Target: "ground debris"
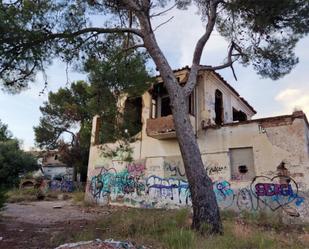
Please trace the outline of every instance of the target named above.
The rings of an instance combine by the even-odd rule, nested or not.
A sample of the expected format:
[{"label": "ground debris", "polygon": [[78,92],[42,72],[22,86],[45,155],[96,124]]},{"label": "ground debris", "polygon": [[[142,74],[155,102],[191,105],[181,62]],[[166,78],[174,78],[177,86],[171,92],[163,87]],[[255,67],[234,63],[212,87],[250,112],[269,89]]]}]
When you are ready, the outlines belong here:
[{"label": "ground debris", "polygon": [[133,242],[125,241],[115,241],[111,239],[102,241],[103,240],[97,239],[96,240],[90,241],[83,241],[75,243],[68,243],[60,246],[54,249],[102,249],[147,249],[146,247],[142,246],[137,246],[132,243]]}]

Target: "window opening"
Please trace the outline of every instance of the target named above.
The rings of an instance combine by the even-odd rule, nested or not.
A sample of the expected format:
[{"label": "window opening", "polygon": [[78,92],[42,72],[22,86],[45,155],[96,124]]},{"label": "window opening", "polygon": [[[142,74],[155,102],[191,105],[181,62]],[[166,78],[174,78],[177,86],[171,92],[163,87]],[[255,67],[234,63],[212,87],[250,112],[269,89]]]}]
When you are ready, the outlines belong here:
[{"label": "window opening", "polygon": [[189,102],[188,100],[189,104],[188,102],[189,108],[188,108],[189,110],[189,114],[193,115],[194,117],[195,113],[195,91],[194,89],[189,97]]},{"label": "window opening", "polygon": [[[152,92],[151,109],[151,113],[150,117],[153,119],[155,118],[167,116],[172,114],[172,112],[170,104],[170,99],[167,92],[166,88],[163,86],[163,82],[155,85]],[[193,91],[189,97],[188,102],[188,110],[191,115],[195,115],[195,91]]]},{"label": "window opening", "polygon": [[141,131],[142,125],[141,118],[142,120],[141,114],[142,116],[142,98],[140,97],[128,97],[125,103],[124,114],[124,126],[128,131],[131,137],[132,136],[136,135],[137,133]]},{"label": "window opening", "polygon": [[247,116],[246,113],[242,112],[244,111],[238,110],[240,111],[236,110],[233,106],[233,121],[245,121],[247,120]]},{"label": "window opening", "polygon": [[223,121],[224,114],[223,101],[223,96],[221,91],[217,89],[215,92],[215,123],[218,125],[222,125]]},{"label": "window opening", "polygon": [[164,96],[162,97],[161,98],[161,117],[167,116],[172,114],[172,111],[170,105],[170,100],[169,96]]}]

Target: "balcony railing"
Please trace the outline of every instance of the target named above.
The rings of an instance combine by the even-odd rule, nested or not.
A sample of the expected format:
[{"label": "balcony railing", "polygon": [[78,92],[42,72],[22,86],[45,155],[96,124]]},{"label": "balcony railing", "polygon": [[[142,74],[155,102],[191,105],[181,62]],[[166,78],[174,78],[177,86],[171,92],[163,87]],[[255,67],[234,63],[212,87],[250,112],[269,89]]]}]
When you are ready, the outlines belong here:
[{"label": "balcony railing", "polygon": [[146,132],[148,136],[158,139],[165,139],[174,138],[177,136],[176,135],[173,118],[172,115],[168,115],[170,116],[161,117],[153,119],[148,119],[147,121],[146,128]]}]

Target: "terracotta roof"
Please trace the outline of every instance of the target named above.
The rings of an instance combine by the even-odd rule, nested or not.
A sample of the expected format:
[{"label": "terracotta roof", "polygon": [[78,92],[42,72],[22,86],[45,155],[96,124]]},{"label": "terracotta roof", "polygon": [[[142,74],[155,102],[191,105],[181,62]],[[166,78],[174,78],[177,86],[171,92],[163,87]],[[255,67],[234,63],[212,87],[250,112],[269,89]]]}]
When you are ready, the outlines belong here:
[{"label": "terracotta roof", "polygon": [[249,106],[249,109],[251,109],[252,113],[253,111],[255,115],[257,112],[248,102],[248,101],[244,99],[244,98],[240,96],[238,92],[225,80],[220,74],[215,71],[211,70],[207,70],[210,71],[212,71],[227,87],[239,97],[242,102],[244,102],[245,106],[246,104],[248,108]]},{"label": "terracotta roof", "polygon": [[[249,104],[247,100],[246,100],[242,97],[240,95],[223,77],[220,74],[213,70],[204,70],[206,71],[210,71],[223,82],[223,84],[227,86],[237,97],[239,97],[240,100],[255,114],[258,112]],[[179,72],[184,70],[188,70],[192,69],[188,66],[184,66],[184,67],[176,69],[173,70],[174,73]],[[155,76],[156,78],[161,76],[159,74]]]}]

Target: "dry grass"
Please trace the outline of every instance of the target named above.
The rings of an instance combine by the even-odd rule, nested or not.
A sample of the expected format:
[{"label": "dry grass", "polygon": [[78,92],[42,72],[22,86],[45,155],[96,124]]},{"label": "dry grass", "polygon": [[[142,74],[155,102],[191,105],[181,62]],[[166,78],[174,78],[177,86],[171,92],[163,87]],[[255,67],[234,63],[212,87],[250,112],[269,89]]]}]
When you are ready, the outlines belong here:
[{"label": "dry grass", "polygon": [[77,191],[72,193],[73,201],[77,204],[83,204],[85,201],[85,192]]},{"label": "dry grass", "polygon": [[[233,213],[223,213],[224,236],[202,236],[190,229],[190,213],[188,209],[174,210],[161,210],[141,209],[119,208],[111,208],[111,214],[99,220],[92,226],[79,232],[75,232],[69,240],[72,241],[91,240],[97,238],[105,239],[112,238],[116,240],[128,240],[133,241],[140,245],[148,246],[152,248],[163,249],[278,249],[286,249],[290,248],[297,249],[301,249],[308,248],[308,234],[302,230],[293,226],[289,227],[282,225],[279,227],[277,223],[272,226],[273,219],[267,220],[265,215],[253,217],[246,219]],[[259,219],[263,222],[259,225]]]},{"label": "dry grass", "polygon": [[20,189],[16,188],[10,190],[6,192],[7,198],[7,202],[11,203],[24,202],[28,202],[42,200],[50,201],[57,200],[65,200],[70,199],[76,195],[73,193],[66,193],[59,191],[51,191],[43,192],[39,189],[30,188],[28,189]]},{"label": "dry grass", "polygon": [[19,189],[15,188],[8,191],[7,192],[7,202],[11,203],[24,202],[36,201],[37,200],[38,190],[36,189]]}]

